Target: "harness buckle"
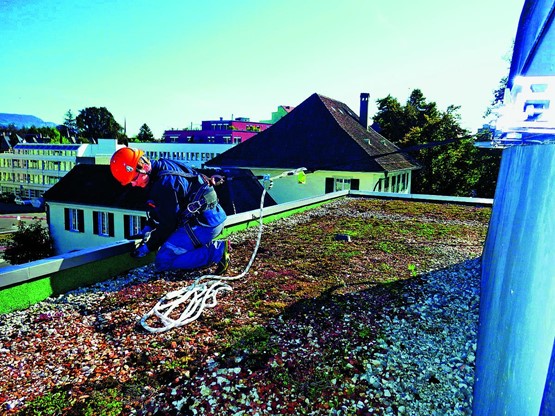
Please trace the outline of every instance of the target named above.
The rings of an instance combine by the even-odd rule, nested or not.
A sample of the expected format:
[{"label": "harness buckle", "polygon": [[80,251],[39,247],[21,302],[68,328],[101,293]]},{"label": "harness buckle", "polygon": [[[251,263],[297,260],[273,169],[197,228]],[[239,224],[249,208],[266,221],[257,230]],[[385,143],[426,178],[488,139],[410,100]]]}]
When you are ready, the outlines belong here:
[{"label": "harness buckle", "polygon": [[192,202],[187,205],[187,211],[191,214],[196,214],[202,207],[202,202],[201,204],[200,200],[197,200]]}]

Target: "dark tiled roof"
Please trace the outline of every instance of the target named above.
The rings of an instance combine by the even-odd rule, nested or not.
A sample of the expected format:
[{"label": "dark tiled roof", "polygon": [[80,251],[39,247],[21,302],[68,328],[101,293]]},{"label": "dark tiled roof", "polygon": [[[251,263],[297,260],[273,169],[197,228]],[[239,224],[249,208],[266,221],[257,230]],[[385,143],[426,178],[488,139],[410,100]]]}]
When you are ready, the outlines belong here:
[{"label": "dark tiled roof", "polygon": [[258,168],[281,168],[285,169],[305,167],[311,170],[324,170],[378,172],[418,168],[418,165],[399,152],[399,148],[371,128],[367,130],[360,125],[358,116],[345,104],[318,94],[313,94],[274,125],[245,142],[232,148],[211,160],[206,165],[222,167],[226,166]]},{"label": "dark tiled roof", "polygon": [[[55,185],[46,192],[44,198],[46,202],[57,202],[135,210],[145,210],[146,192],[143,188],[128,186],[122,187],[112,176],[108,165],[96,165],[82,164],[76,166],[69,172]],[[228,215],[253,210],[259,208],[261,194],[263,189],[258,180],[248,171],[233,169],[228,169],[222,172],[229,180],[222,185],[216,188],[221,205]],[[277,205],[275,201],[267,195],[265,201],[265,206]],[[199,171],[209,176],[215,173],[214,170],[200,170]]]},{"label": "dark tiled roof", "polygon": [[0,151],[4,152],[9,150],[13,148],[12,147],[9,136],[7,135],[2,134],[1,136],[0,134]]},{"label": "dark tiled roof", "polygon": [[146,194],[143,188],[135,188],[130,186],[122,187],[120,183],[113,178],[108,165],[81,164],[77,165],[44,194],[45,202],[58,202],[127,209],[144,210],[145,206]]}]

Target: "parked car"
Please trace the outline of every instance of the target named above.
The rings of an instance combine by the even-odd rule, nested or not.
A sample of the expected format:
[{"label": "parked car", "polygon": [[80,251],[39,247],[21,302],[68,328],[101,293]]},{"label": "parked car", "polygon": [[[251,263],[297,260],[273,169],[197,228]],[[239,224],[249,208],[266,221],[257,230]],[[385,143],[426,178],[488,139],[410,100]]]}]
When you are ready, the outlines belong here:
[{"label": "parked car", "polygon": [[44,203],[43,198],[37,198],[27,199],[29,198],[22,199],[21,197],[17,196],[14,202],[18,205],[28,206],[32,206],[36,208],[40,208],[43,204]]}]

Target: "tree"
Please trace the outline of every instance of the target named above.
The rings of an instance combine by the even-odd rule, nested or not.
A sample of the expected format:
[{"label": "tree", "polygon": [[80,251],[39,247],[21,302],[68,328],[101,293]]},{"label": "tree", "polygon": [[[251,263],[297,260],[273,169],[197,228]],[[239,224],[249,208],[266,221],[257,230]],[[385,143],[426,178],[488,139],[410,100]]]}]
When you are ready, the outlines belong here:
[{"label": "tree", "polygon": [[[503,104],[505,93],[508,83],[508,75],[501,78],[497,87],[493,92],[493,97],[489,107],[486,110],[484,114],[484,118],[490,118],[489,123],[493,122],[498,119],[500,115],[499,111]],[[510,70],[514,48],[514,39],[510,49],[507,53],[504,59],[507,64],[507,72],[511,71]]]},{"label": "tree", "polygon": [[111,113],[104,107],[89,107],[80,111],[80,112],[76,119],[76,123],[79,129],[80,135],[91,143],[95,143],[100,138],[115,138],[119,141],[125,138],[122,127],[116,121]]},{"label": "tree", "polygon": [[490,105],[486,110],[485,115],[484,113],[484,118],[489,118],[495,119],[499,118],[499,111],[503,104],[504,97],[507,86],[508,80],[508,76],[502,77],[497,88],[493,92],[493,98]]},{"label": "tree", "polygon": [[3,259],[13,265],[20,264],[52,256],[53,254],[53,247],[52,240],[47,229],[43,227],[38,220],[27,226],[23,221],[18,225],[18,229],[7,242],[6,248],[3,254]]},{"label": "tree", "polygon": [[[494,198],[501,161],[502,148],[490,149],[476,148],[477,153],[475,163],[479,172],[480,179],[477,183],[475,188],[478,195],[490,198]],[[491,139],[489,132],[482,132],[477,135],[477,141],[487,141]]]},{"label": "tree", "polygon": [[[479,152],[480,161],[479,159],[481,174],[483,178],[490,177],[491,181],[481,181],[478,185],[478,191],[485,195],[494,196],[501,160],[501,149],[483,149]],[[508,76],[504,76],[500,80],[497,87],[493,92],[493,97],[489,106],[485,112],[484,118],[489,120],[489,125],[494,125],[500,116],[500,111],[503,104],[506,89],[508,82]],[[493,131],[482,131],[477,134],[477,141],[490,141],[492,137]],[[510,60],[508,60],[509,64],[510,67]]]},{"label": "tree", "polygon": [[55,143],[59,142],[60,138],[60,133],[57,128],[49,127],[39,127],[33,126],[27,127],[17,128],[13,125],[8,126],[8,131],[10,131],[10,141],[12,145],[16,145],[18,142],[17,136],[24,138],[27,136],[32,135],[40,139],[37,139],[44,143]]},{"label": "tree", "polygon": [[139,132],[137,136],[137,140],[140,142],[153,142],[155,141],[154,136],[151,130],[147,124],[145,122],[140,128]]},{"label": "tree", "polygon": [[47,127],[48,131],[45,132],[46,136],[50,138],[50,143],[56,143],[61,142],[61,138],[59,130],[55,128],[49,127]]},{"label": "tree", "polygon": [[78,133],[78,128],[77,121],[70,108],[65,115],[64,122],[60,129],[62,135],[68,139],[71,137],[77,137]]},{"label": "tree", "polygon": [[[449,144],[421,148],[411,153],[423,168],[413,174],[412,192],[418,193],[444,195],[468,196],[476,192],[490,192],[492,186],[481,185],[482,181],[492,182],[492,177],[487,177],[482,165],[484,161],[478,150],[474,145],[474,138],[468,135],[468,131],[462,128],[459,123],[458,106],[449,106],[446,111],[440,111],[435,102],[427,102],[423,94],[419,89],[414,89],[404,107],[396,99],[390,96],[377,100],[378,111],[372,120],[380,126],[380,133],[402,148],[423,145],[434,142],[448,142]],[[493,196],[493,190],[491,195],[479,194],[481,196]]]}]

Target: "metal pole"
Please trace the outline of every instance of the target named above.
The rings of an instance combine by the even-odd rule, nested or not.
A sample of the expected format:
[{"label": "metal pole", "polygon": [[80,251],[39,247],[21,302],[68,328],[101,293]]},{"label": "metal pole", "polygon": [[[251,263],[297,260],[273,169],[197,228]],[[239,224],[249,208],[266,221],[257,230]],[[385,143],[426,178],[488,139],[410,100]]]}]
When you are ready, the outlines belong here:
[{"label": "metal pole", "polygon": [[504,150],[488,233],[482,260],[482,275],[476,373],[474,391],[473,414],[486,416],[505,415],[526,416],[553,415],[555,411],[555,400],[552,391],[554,372],[550,367],[554,348],[555,328],[555,144],[511,146]]}]

